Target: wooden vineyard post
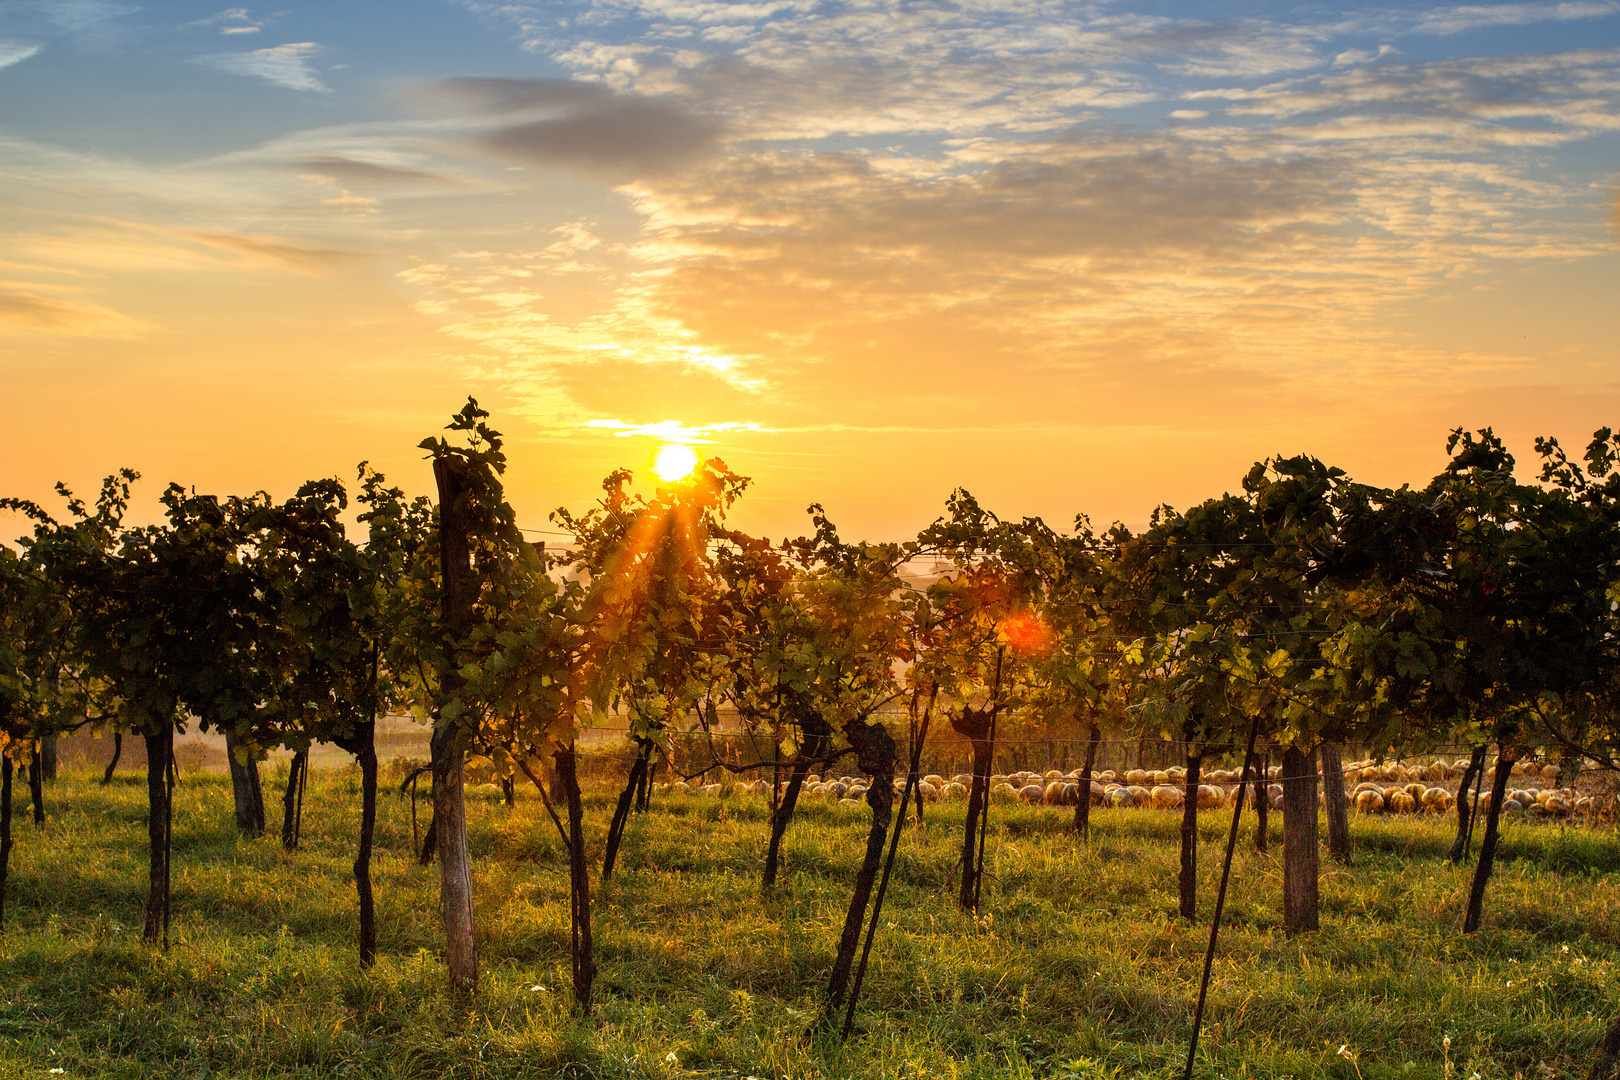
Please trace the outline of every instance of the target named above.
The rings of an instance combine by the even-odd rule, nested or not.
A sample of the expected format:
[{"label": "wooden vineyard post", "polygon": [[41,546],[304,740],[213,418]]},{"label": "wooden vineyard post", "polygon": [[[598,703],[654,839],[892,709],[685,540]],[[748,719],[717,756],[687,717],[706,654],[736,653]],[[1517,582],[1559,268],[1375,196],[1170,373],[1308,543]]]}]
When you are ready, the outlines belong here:
[{"label": "wooden vineyard post", "polygon": [[1318,929],[1319,847],[1316,791],[1315,750],[1305,751],[1290,745],[1282,754],[1284,834],[1283,899],[1285,933],[1289,936]]},{"label": "wooden vineyard post", "polygon": [[1180,865],[1178,881],[1179,916],[1191,922],[1196,920],[1197,884],[1196,854],[1197,850],[1197,821],[1201,772],[1202,750],[1190,741],[1194,725],[1189,719],[1185,732],[1188,739],[1185,754],[1184,794],[1180,832]]},{"label": "wooden vineyard post", "polygon": [[[451,984],[459,996],[468,998],[476,985],[478,974],[473,897],[465,804],[464,767],[467,741],[460,720],[439,718],[430,744],[436,858],[440,882],[441,915],[446,941],[446,960]],[[465,513],[467,486],[459,461],[440,456],[432,462],[440,499],[440,546],[442,589],[442,631],[450,643],[466,632],[471,616],[475,591]],[[441,676],[440,696],[448,701],[458,689],[453,663]]]},{"label": "wooden vineyard post", "polygon": [[147,764],[149,871],[149,890],[143,930],[143,941],[154,942],[162,939],[166,942],[170,908],[168,895],[170,840],[169,836],[170,808],[172,801],[172,770],[170,764],[173,736],[173,725],[164,719],[162,729],[154,733],[149,730],[145,733]]},{"label": "wooden vineyard post", "polygon": [[1073,825],[1074,830],[1082,840],[1089,839],[1089,823],[1091,803],[1091,783],[1101,737],[1100,726],[1094,722],[1090,725],[1086,749],[1086,754],[1078,783],[1079,797],[1075,806]]},{"label": "wooden vineyard post", "polygon": [[1339,744],[1332,741],[1324,741],[1320,748],[1323,783],[1323,805],[1327,826],[1330,857],[1345,867],[1351,864],[1348,824],[1348,813],[1344,784],[1344,774]]}]

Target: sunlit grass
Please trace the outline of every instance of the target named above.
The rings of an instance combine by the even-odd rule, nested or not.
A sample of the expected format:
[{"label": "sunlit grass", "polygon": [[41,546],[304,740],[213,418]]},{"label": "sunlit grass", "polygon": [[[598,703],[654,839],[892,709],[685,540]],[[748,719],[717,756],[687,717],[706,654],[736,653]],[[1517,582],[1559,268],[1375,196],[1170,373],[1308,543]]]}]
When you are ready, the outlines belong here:
[{"label": "sunlit grass", "polygon": [[[620,875],[597,900],[598,1010],[588,1022],[569,1018],[566,879],[556,834],[533,797],[513,808],[475,798],[471,812],[484,972],[473,1016],[453,1015],[436,955],[435,870],[413,864],[408,800],[382,797],[375,871],[382,956],[373,973],[357,970],[351,864],[359,794],[351,776],[317,773],[306,806],[303,850],[288,855],[273,837],[248,842],[235,835],[224,778],[189,776],[177,792],[175,942],[167,955],[138,941],[145,873],[143,781],[133,776],[105,789],[73,776],[50,788],[50,822],[38,833],[19,812],[7,928],[0,940],[0,1076],[192,1076],[1031,1077],[1172,1076],[1183,1058],[1207,927],[1175,919],[1176,819],[1146,811],[1098,811],[1090,846],[1074,843],[1063,811],[998,806],[993,816],[987,913],[975,921],[953,904],[959,805],[931,804],[926,827],[903,842],[853,1040],[803,1037],[818,1008],[865,825],[865,813],[812,802],[790,834],[780,890],[768,903],[757,894],[765,811],[759,800],[664,796],[630,827]],[[1510,825],[1484,931],[1468,939],[1457,933],[1468,877],[1441,862],[1449,821],[1356,819],[1357,867],[1323,867],[1323,932],[1291,943],[1280,932],[1280,864],[1241,847],[1212,987],[1200,1076],[1354,1077],[1348,1044],[1364,1077],[1442,1077],[1448,1034],[1453,1077],[1574,1076],[1620,1001],[1615,962],[1620,953],[1620,842],[1580,826]],[[1205,913],[1212,901],[1225,816],[1208,816],[1200,862]],[[599,792],[588,806],[599,838],[609,796]]]}]

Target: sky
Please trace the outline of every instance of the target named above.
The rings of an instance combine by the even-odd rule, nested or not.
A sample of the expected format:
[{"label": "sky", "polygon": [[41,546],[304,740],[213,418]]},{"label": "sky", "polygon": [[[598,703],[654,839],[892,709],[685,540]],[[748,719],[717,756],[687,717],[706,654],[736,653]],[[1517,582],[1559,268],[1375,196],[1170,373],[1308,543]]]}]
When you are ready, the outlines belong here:
[{"label": "sky", "polygon": [[431,473],[416,445],[473,394],[508,438],[508,491],[525,527],[544,531],[551,507],[588,505],[613,467],[648,468],[659,445],[684,442],[755,480],[735,520],[774,537],[803,531],[805,505],[819,501],[849,536],[901,539],[929,522],[959,485],[1004,517],[1143,522],[1159,503],[1184,507],[1235,487],[1253,460],[1308,452],[1375,484],[1422,483],[1442,466],[1448,430],[1493,426],[1525,460],[1538,433],[1577,447],[1620,412],[1620,0],[1471,4],[1129,3],[1034,0],[605,0],[592,3],[340,0],[272,8],[100,0],[0,0],[0,492],[49,501],[56,480],[83,491],[122,465],[142,472],[140,514],[152,517],[163,484],[286,497],[303,478],[352,474],[365,458],[412,492],[427,492]]}]

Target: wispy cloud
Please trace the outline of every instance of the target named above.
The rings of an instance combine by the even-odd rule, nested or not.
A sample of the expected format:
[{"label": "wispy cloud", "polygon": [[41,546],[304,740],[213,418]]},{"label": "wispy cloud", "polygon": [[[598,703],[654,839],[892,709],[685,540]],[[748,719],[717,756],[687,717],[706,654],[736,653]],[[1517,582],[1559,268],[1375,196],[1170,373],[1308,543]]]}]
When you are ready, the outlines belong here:
[{"label": "wispy cloud", "polygon": [[688,426],[675,419],[646,424],[633,424],[615,419],[595,419],[584,422],[582,426],[595,429],[605,429],[620,437],[645,437],[662,441],[692,445],[714,443],[713,435],[740,432],[762,433],[772,430],[756,423],[748,422],[724,422],[702,425]]},{"label": "wispy cloud", "polygon": [[68,298],[43,296],[36,291],[0,286],[0,335],[36,335],[40,334],[123,339],[143,337],[155,330],[153,326],[104,306]]},{"label": "wispy cloud", "polygon": [[9,250],[38,265],[114,272],[235,268],[279,271],[320,276],[371,257],[360,251],[299,246],[277,238],[212,228],[191,228],[145,224],[128,220],[98,218],[70,220],[51,232],[13,232]]},{"label": "wispy cloud", "polygon": [[310,63],[310,59],[324,51],[323,47],[313,41],[287,44],[241,53],[221,53],[197,57],[195,62],[228,73],[258,78],[297,90],[324,93],[330,92]]},{"label": "wispy cloud", "polygon": [[80,34],[117,18],[138,11],[137,7],[100,0],[35,0],[31,3],[25,1],[16,5],[27,16],[41,17],[64,35]]},{"label": "wispy cloud", "polygon": [[1312,139],[1428,143],[1435,149],[1467,153],[1487,146],[1555,144],[1620,129],[1620,49],[1606,48],[1544,54],[1426,62],[1388,63],[1259,86],[1194,92],[1186,96],[1193,100],[1225,99],[1234,102],[1227,115],[1290,121],[1289,133]]},{"label": "wispy cloud", "polygon": [[236,7],[226,9],[211,16],[184,24],[185,27],[218,27],[219,35],[230,36],[259,33],[267,23],[263,20],[253,19],[248,8]]},{"label": "wispy cloud", "polygon": [[30,58],[51,43],[70,41],[82,46],[104,47],[118,36],[113,21],[138,10],[134,7],[97,0],[9,0],[2,9],[8,35],[0,40],[0,69]]},{"label": "wispy cloud", "polygon": [[0,39],[0,68],[4,68],[20,62],[37,54],[43,46],[39,44]]},{"label": "wispy cloud", "polygon": [[1620,4],[1609,0],[1563,0],[1550,3],[1514,3],[1483,5],[1465,5],[1435,10],[1421,15],[1413,28],[1414,32],[1444,35],[1456,34],[1478,29],[1507,26],[1520,26],[1547,21],[1566,21],[1598,18],[1620,14]]},{"label": "wispy cloud", "polygon": [[286,156],[284,166],[302,173],[312,173],[351,183],[386,184],[392,186],[404,184],[424,184],[436,186],[459,187],[472,186],[472,181],[463,176],[422,168],[418,163],[420,155],[406,155],[392,149],[382,150],[351,145],[338,149],[312,151]]},{"label": "wispy cloud", "polygon": [[378,208],[378,200],[370,197],[357,195],[347,189],[342,189],[338,195],[322,198],[321,205],[353,213],[376,213]]}]

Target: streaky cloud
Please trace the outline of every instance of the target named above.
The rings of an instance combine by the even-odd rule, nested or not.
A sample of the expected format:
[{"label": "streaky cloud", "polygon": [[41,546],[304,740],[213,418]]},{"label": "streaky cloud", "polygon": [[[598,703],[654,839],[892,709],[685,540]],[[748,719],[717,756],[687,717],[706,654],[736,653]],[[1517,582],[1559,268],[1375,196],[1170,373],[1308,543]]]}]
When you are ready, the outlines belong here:
[{"label": "streaky cloud", "polygon": [[419,86],[419,93],[426,101],[443,103],[476,115],[497,116],[540,107],[570,107],[603,102],[613,96],[611,88],[602,83],[563,78],[520,78],[463,76],[436,80]]},{"label": "streaky cloud", "polygon": [[249,9],[241,7],[225,9],[211,16],[184,24],[182,28],[220,26],[220,35],[234,35],[256,33],[262,30],[266,23],[252,18]]},{"label": "streaky cloud", "polygon": [[217,53],[195,58],[195,62],[227,73],[257,78],[296,90],[321,93],[331,92],[308,61],[325,50],[319,44],[312,42],[290,43],[243,53]]},{"label": "streaky cloud", "polygon": [[301,172],[313,172],[352,182],[421,183],[453,187],[467,187],[472,183],[465,178],[450,174],[369,160],[338,153],[321,153],[295,158],[287,162],[288,167]]},{"label": "streaky cloud", "polygon": [[4,68],[28,59],[40,52],[42,44],[5,40],[0,40],[0,69]]},{"label": "streaky cloud", "polygon": [[104,0],[49,0],[41,5],[46,16],[65,33],[73,33],[82,31],[107,20],[136,11],[135,7],[109,3]]},{"label": "streaky cloud", "polygon": [[48,334],[104,338],[134,338],[144,336],[156,328],[104,306],[79,301],[42,296],[22,289],[0,289],[0,334]]},{"label": "streaky cloud", "polygon": [[372,257],[366,253],[339,249],[310,249],[263,237],[217,230],[196,229],[186,231],[183,235],[194,242],[226,250],[244,257],[249,261],[306,274],[323,275],[339,268]]},{"label": "streaky cloud", "polygon": [[1517,3],[1486,5],[1465,5],[1436,10],[1425,14],[1413,28],[1415,32],[1442,35],[1451,35],[1484,28],[1527,25],[1547,21],[1569,21],[1605,17],[1620,13],[1620,4],[1609,0],[1565,0],[1552,3]]},{"label": "streaky cloud", "polygon": [[530,79],[466,77],[435,81],[424,88],[428,98],[477,118],[498,118],[498,122],[475,133],[474,144],[495,156],[524,163],[564,168],[615,183],[669,173],[707,154],[721,142],[725,125],[675,99],[619,92],[599,82],[549,78]]},{"label": "streaky cloud", "polygon": [[705,444],[714,442],[710,435],[737,433],[767,433],[773,430],[757,423],[732,421],[707,424],[687,425],[675,419],[643,424],[635,424],[615,419],[595,419],[584,422],[583,427],[609,430],[617,437],[647,437],[688,444]]}]

